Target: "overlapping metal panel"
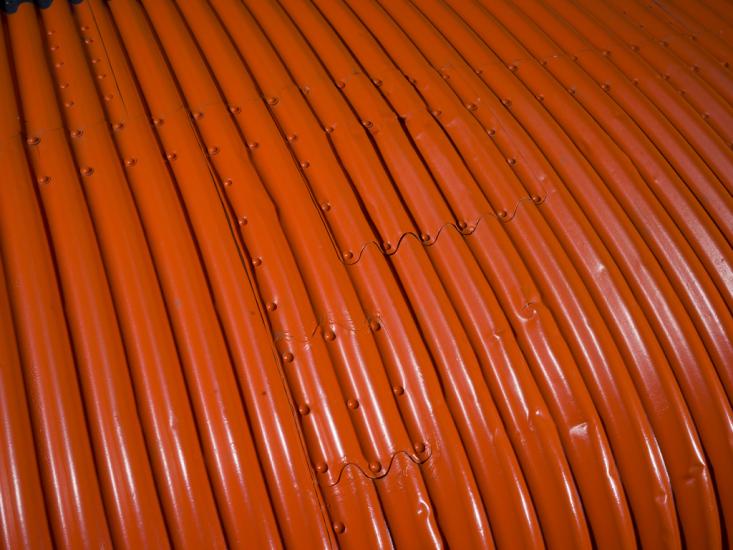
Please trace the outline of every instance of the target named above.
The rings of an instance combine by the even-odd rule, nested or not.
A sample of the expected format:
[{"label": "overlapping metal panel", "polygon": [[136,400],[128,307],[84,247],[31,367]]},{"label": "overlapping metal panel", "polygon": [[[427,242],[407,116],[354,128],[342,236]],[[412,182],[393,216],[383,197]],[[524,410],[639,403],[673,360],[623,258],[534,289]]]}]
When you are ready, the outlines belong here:
[{"label": "overlapping metal panel", "polygon": [[493,548],[721,548],[733,545],[733,5],[723,0],[92,0],[5,1],[0,36],[0,546],[11,548]]}]

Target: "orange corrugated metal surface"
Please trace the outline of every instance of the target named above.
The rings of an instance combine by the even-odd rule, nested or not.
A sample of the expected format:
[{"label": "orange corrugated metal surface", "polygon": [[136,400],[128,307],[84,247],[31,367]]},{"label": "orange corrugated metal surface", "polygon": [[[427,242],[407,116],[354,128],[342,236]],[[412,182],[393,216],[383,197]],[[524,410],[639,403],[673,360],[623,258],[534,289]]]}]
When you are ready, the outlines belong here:
[{"label": "orange corrugated metal surface", "polygon": [[727,0],[269,0],[5,0],[0,36],[0,548],[356,548],[725,548],[733,544],[733,4]]}]

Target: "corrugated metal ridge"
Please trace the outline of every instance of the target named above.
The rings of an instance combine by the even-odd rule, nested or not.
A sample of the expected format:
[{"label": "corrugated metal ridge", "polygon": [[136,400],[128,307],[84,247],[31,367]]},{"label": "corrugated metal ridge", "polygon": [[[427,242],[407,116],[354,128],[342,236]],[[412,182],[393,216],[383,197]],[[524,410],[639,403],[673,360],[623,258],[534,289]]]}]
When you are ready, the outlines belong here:
[{"label": "corrugated metal ridge", "polygon": [[6,0],[0,32],[0,543],[3,547],[354,548],[721,548],[733,545],[733,50],[733,7],[725,0],[268,0]]}]

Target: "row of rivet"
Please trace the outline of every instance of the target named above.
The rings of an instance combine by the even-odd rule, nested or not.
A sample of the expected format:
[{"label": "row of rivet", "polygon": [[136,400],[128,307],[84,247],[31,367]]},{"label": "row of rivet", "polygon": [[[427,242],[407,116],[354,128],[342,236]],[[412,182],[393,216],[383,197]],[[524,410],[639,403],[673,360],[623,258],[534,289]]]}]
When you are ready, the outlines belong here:
[{"label": "row of rivet", "polygon": [[[323,329],[321,332],[324,340],[332,342],[336,339],[336,333],[330,329]],[[311,407],[306,403],[301,403],[297,408],[300,416],[308,416],[311,412]],[[295,362],[295,355],[290,351],[284,351],[281,356],[284,363],[289,364]],[[346,400],[346,406],[352,410],[356,410],[361,406],[357,399],[351,398]],[[373,473],[379,473],[382,469],[382,464],[378,461],[371,461],[368,466]],[[369,324],[371,330],[375,332],[381,330],[381,324],[377,319],[372,319]],[[315,465],[316,472],[325,473],[328,471],[328,466],[324,461]],[[404,388],[400,386],[393,386],[393,392],[396,396],[400,396],[404,394]],[[424,450],[425,446],[421,443],[416,443],[414,448]]]},{"label": "row of rivet", "polygon": [[[667,73],[658,72],[656,76],[667,82],[671,80],[671,75]],[[604,92],[609,92],[611,87],[609,83],[601,83],[600,86]],[[699,73],[700,69],[699,65],[692,65],[687,68],[694,73]],[[639,46],[635,44],[629,44],[630,50],[636,53],[640,50]],[[606,49],[599,52],[605,57],[610,57],[612,53]],[[704,112],[699,114],[706,122],[710,117],[709,113]],[[566,55],[574,62],[578,62],[578,55]],[[576,95],[576,88],[570,87],[567,91],[572,95]],[[668,42],[662,40],[658,43],[665,48],[669,46]],[[639,80],[635,78],[632,80],[633,86],[639,86]],[[543,59],[539,61],[540,65],[547,66],[547,60]],[[685,90],[677,89],[680,95],[686,95]],[[723,61],[723,67],[728,68],[729,64]],[[537,97],[541,102],[544,98],[540,96]],[[733,143],[729,145],[733,149]],[[563,56],[553,56],[554,58]]]},{"label": "row of rivet", "polygon": [[[498,219],[505,222],[511,221],[507,210],[500,210],[500,211],[488,213],[480,216],[471,227],[466,221],[448,222],[438,229],[437,235],[433,238],[430,234],[424,233],[419,235],[412,232],[406,232],[401,234],[397,240],[400,243],[406,236],[412,236],[418,239],[427,246],[434,245],[441,233],[448,227],[454,227],[461,235],[468,236],[472,234],[481,219],[490,215],[494,215]],[[354,252],[349,250],[341,252],[341,256],[348,265],[355,265],[361,258],[366,247],[373,244],[382,250],[386,255],[390,256],[395,254],[399,248],[399,244],[398,245],[396,249],[391,242],[384,242],[380,244],[370,240],[361,247],[359,255],[354,262],[350,262],[355,258]],[[520,199],[515,207],[514,212],[521,203],[530,201],[537,205],[541,205],[546,198],[533,194],[525,198]],[[325,209],[330,211],[331,205],[327,203],[329,207]]]},{"label": "row of rivet", "polygon": [[[473,112],[477,111],[479,107],[477,103],[468,103],[463,106],[469,111]],[[509,214],[507,210],[500,210],[493,213],[500,219],[506,219]],[[536,204],[540,204],[543,200],[541,196],[532,194],[529,198]],[[500,101],[508,109],[512,109],[512,100],[505,98]],[[513,168],[516,167],[517,159],[512,157],[506,159],[507,164]],[[429,112],[437,119],[441,119],[442,111],[436,109]],[[456,226],[462,234],[467,225],[465,222],[459,221]],[[496,129],[490,128],[485,131],[491,138],[495,138]],[[512,72],[516,72],[519,68],[515,65],[511,64],[506,67]],[[425,242],[430,241],[430,236],[426,234],[421,234],[420,239]],[[442,72],[441,75],[445,80],[450,80],[450,75],[446,72]],[[480,69],[473,69],[478,74],[484,72]],[[540,97],[536,98],[541,101],[545,98]],[[525,199],[520,199],[520,202]]]},{"label": "row of rivet", "polygon": [[[88,177],[94,174],[94,167],[87,166],[80,169],[80,173],[84,176]],[[70,136],[75,139],[81,138],[85,133],[81,128],[70,131]],[[28,145],[38,145],[41,141],[39,137],[32,137],[27,140]],[[54,63],[54,67],[60,71],[64,66],[64,60],[59,60]],[[45,184],[49,183],[51,178],[47,176],[37,178],[39,183]],[[61,47],[57,44],[51,44],[48,49],[53,53],[57,52]],[[66,108],[72,108],[76,103],[72,100],[68,100],[63,103]],[[65,90],[69,88],[70,84],[64,81],[59,84],[60,90]],[[83,42],[87,45],[91,45],[94,41],[91,37],[86,37]],[[94,65],[98,64],[101,60],[97,58],[93,58],[90,62]],[[108,94],[104,96],[104,101],[111,101],[113,96]],[[50,37],[55,34],[55,30],[49,29],[46,34]],[[83,26],[79,28],[83,33],[89,30],[89,26]],[[101,79],[107,75],[102,74],[98,74],[96,78]]]}]

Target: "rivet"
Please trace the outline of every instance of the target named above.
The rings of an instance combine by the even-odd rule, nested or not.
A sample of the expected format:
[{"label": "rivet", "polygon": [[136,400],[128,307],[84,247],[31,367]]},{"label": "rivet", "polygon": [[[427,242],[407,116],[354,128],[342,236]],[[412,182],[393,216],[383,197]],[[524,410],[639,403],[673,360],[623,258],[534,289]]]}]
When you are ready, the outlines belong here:
[{"label": "rivet", "polygon": [[301,88],[301,92],[305,95],[311,94],[310,93],[311,90],[309,86],[304,86]]},{"label": "rivet", "polygon": [[96,76],[96,77],[98,80],[102,80],[107,77],[105,73],[101,73]]},{"label": "rivet", "polygon": [[609,57],[611,53],[610,51],[606,50],[605,49],[602,53],[603,56],[605,57]]},{"label": "rivet", "polygon": [[536,98],[538,101],[542,102],[544,101],[544,97],[541,93],[540,95],[537,95]]},{"label": "rivet", "polygon": [[508,67],[508,69],[512,72],[516,72],[518,68],[516,65],[510,64]]},{"label": "rivet", "polygon": [[231,186],[233,182],[231,179],[228,178],[223,181],[224,186],[227,187]]},{"label": "rivet", "polygon": [[84,43],[88,45],[89,44],[93,43],[95,41],[92,38],[88,37],[84,39]]},{"label": "rivet", "polygon": [[239,225],[243,225],[241,226],[247,225],[248,221],[247,217],[245,216],[243,216],[238,219],[238,221]]},{"label": "rivet", "polygon": [[237,106],[230,106],[229,109],[232,114],[238,114],[241,112],[241,108]]},{"label": "rivet", "polygon": [[40,184],[45,184],[49,183],[51,178],[47,176],[42,176],[37,179],[37,182]]},{"label": "rivet", "polygon": [[347,407],[353,410],[357,409],[359,406],[359,402],[355,399],[349,399],[347,402]]},{"label": "rivet", "polygon": [[546,66],[548,62],[547,61],[546,59],[544,59],[540,60],[541,67],[542,66]]},{"label": "rivet", "polygon": [[260,257],[256,257],[252,259],[252,262],[255,267],[259,266],[262,264],[262,260]]},{"label": "rivet", "polygon": [[431,111],[431,113],[434,117],[438,118],[442,115],[442,111],[438,110],[435,110]]},{"label": "rivet", "polygon": [[52,36],[54,33],[54,31],[52,30],[48,30],[47,32],[47,36]]},{"label": "rivet", "polygon": [[483,70],[479,68],[477,68],[474,70],[475,74],[480,75],[483,73]]},{"label": "rivet", "polygon": [[381,324],[378,320],[374,319],[372,320],[371,320],[369,324],[372,331],[375,332],[379,331],[381,328]]},{"label": "rivet", "polygon": [[214,146],[208,149],[209,156],[213,156],[217,155],[220,151],[219,147],[215,146]]},{"label": "rivet", "polygon": [[328,465],[324,462],[325,463],[320,463],[316,465],[316,471],[320,473],[324,473],[328,471]]},{"label": "rivet", "polygon": [[382,86],[383,82],[382,80],[378,79],[374,79],[373,82],[374,85],[378,87]]},{"label": "rivet", "polygon": [[61,68],[64,64],[63,60],[55,63],[55,68]]},{"label": "rivet", "polygon": [[510,108],[512,105],[512,101],[509,99],[504,99],[502,102],[505,107]]},{"label": "rivet", "polygon": [[575,88],[569,88],[568,91],[569,94],[574,95],[575,95],[576,92]]},{"label": "rivet", "polygon": [[136,165],[137,161],[135,158],[130,158],[125,161],[125,165],[128,167],[132,167],[132,166]]},{"label": "rivet", "polygon": [[325,130],[326,133],[332,133],[334,131],[334,127],[330,126],[328,127],[326,127]]},{"label": "rivet", "polygon": [[346,84],[345,82],[341,81],[340,81],[336,83],[336,86],[340,89],[341,89],[345,88]]},{"label": "rivet", "polygon": [[92,64],[96,64],[100,62],[100,59],[96,58],[92,59],[91,62]]},{"label": "rivet", "polygon": [[404,394],[404,388],[401,386],[394,386],[392,389],[393,393],[398,396],[400,396]]},{"label": "rivet", "polygon": [[450,79],[450,75],[446,73],[442,73],[441,76],[444,80],[448,80]]},{"label": "rivet", "polygon": [[298,412],[303,416],[307,416],[310,412],[310,407],[306,404],[300,404],[298,408]]},{"label": "rivet", "polygon": [[279,101],[280,100],[276,97],[272,97],[267,99],[267,103],[272,106],[276,105]]},{"label": "rivet", "polygon": [[336,337],[335,333],[332,330],[328,329],[324,329],[323,332],[323,336],[325,340],[329,341],[333,341]]},{"label": "rivet", "polygon": [[41,140],[40,139],[39,137],[31,137],[26,139],[26,141],[28,145],[35,145],[39,144]]},{"label": "rivet", "polygon": [[384,242],[382,245],[383,249],[386,251],[391,249],[392,248],[392,244],[389,242]]},{"label": "rivet", "polygon": [[457,226],[458,228],[462,230],[466,228],[467,227],[467,223],[464,221],[458,221]]},{"label": "rivet", "polygon": [[660,44],[661,46],[666,48],[669,45],[667,41],[662,40],[661,42],[660,40]]},{"label": "rivet", "polygon": [[109,94],[107,95],[105,95],[104,98],[105,101],[110,102],[114,97],[113,95]]},{"label": "rivet", "polygon": [[577,62],[578,58],[576,55],[573,55],[571,58],[571,59],[573,62]]},{"label": "rivet", "polygon": [[266,309],[271,312],[276,310],[277,308],[277,303],[273,302],[266,304]]},{"label": "rivet", "polygon": [[311,164],[307,161],[302,161],[300,164],[301,168],[305,169],[309,167],[310,165]]},{"label": "rivet", "polygon": [[62,83],[59,85],[60,89],[67,89],[69,87],[69,83],[65,82],[66,83]]},{"label": "rivet", "polygon": [[164,124],[164,120],[159,118],[154,118],[153,120],[153,124],[158,127],[163,125]]},{"label": "rivet", "polygon": [[506,210],[502,210],[497,213],[499,217],[504,218],[506,218],[508,214]]},{"label": "rivet", "polygon": [[373,125],[373,123],[372,122],[368,120],[364,120],[363,122],[362,120],[362,125],[367,128],[371,128]]},{"label": "rivet", "polygon": [[122,122],[118,123],[115,123],[113,126],[113,130],[118,131],[122,130],[124,127],[124,123],[120,123]]},{"label": "rivet", "polygon": [[601,85],[601,87],[604,91],[608,92],[610,89],[610,85],[606,83],[605,83]]},{"label": "rivet", "polygon": [[423,453],[426,449],[426,445],[422,442],[415,442],[413,446],[415,451],[418,453]]},{"label": "rivet", "polygon": [[82,175],[86,176],[90,176],[94,173],[94,169],[90,167],[86,167],[81,170]]},{"label": "rivet", "polygon": [[171,152],[167,154],[166,157],[169,161],[174,161],[177,159],[177,155],[175,152]]},{"label": "rivet", "polygon": [[668,74],[663,74],[662,77],[665,81],[669,81],[670,77],[670,75]]},{"label": "rivet", "polygon": [[334,532],[338,534],[342,534],[345,530],[345,527],[343,523],[339,522],[334,522],[333,524],[333,528]]},{"label": "rivet", "polygon": [[48,49],[53,52],[58,50],[59,48],[59,46],[57,45],[53,45]]},{"label": "rivet", "polygon": [[256,142],[252,142],[248,143],[248,148],[253,150],[254,149],[258,148],[259,144]]},{"label": "rivet", "polygon": [[90,27],[86,25],[82,26],[80,28],[81,31],[85,32],[91,29],[90,28]]},{"label": "rivet", "polygon": [[195,120],[200,120],[205,115],[201,112],[197,111],[198,112],[194,112],[192,115]]},{"label": "rivet", "polygon": [[632,51],[637,52],[639,50],[639,46],[634,44],[630,46],[630,47]]},{"label": "rivet", "polygon": [[516,159],[512,158],[508,158],[507,161],[508,164],[511,165],[515,165],[516,163]]},{"label": "rivet", "polygon": [[74,102],[73,101],[69,101],[64,104],[66,108],[70,108],[74,106]]},{"label": "rivet", "polygon": [[369,463],[369,469],[374,473],[381,471],[382,467],[379,461],[373,461]]},{"label": "rivet", "polygon": [[344,259],[349,260],[353,258],[353,253],[350,251],[345,251],[342,255]]},{"label": "rivet", "polygon": [[493,129],[489,129],[487,132],[489,136],[494,136],[496,132],[495,129],[491,128]]},{"label": "rivet", "polygon": [[330,203],[326,202],[325,202],[321,204],[321,209],[324,211],[330,211],[331,207]]},{"label": "rivet", "polygon": [[421,240],[424,242],[428,242],[430,239],[430,235],[425,233],[421,234]]},{"label": "rivet", "polygon": [[284,352],[282,355],[282,360],[287,363],[289,363],[293,362],[294,358],[294,357],[293,353],[289,352]]},{"label": "rivet", "polygon": [[470,103],[465,106],[469,111],[475,111],[477,108],[476,104]]},{"label": "rivet", "polygon": [[296,134],[292,134],[286,137],[289,142],[293,142],[297,140],[297,136]]},{"label": "rivet", "polygon": [[542,197],[538,195],[534,195],[530,198],[536,203],[540,203],[542,201]]},{"label": "rivet", "polygon": [[638,87],[639,85],[639,80],[635,78],[634,78],[632,82],[634,86]]}]

